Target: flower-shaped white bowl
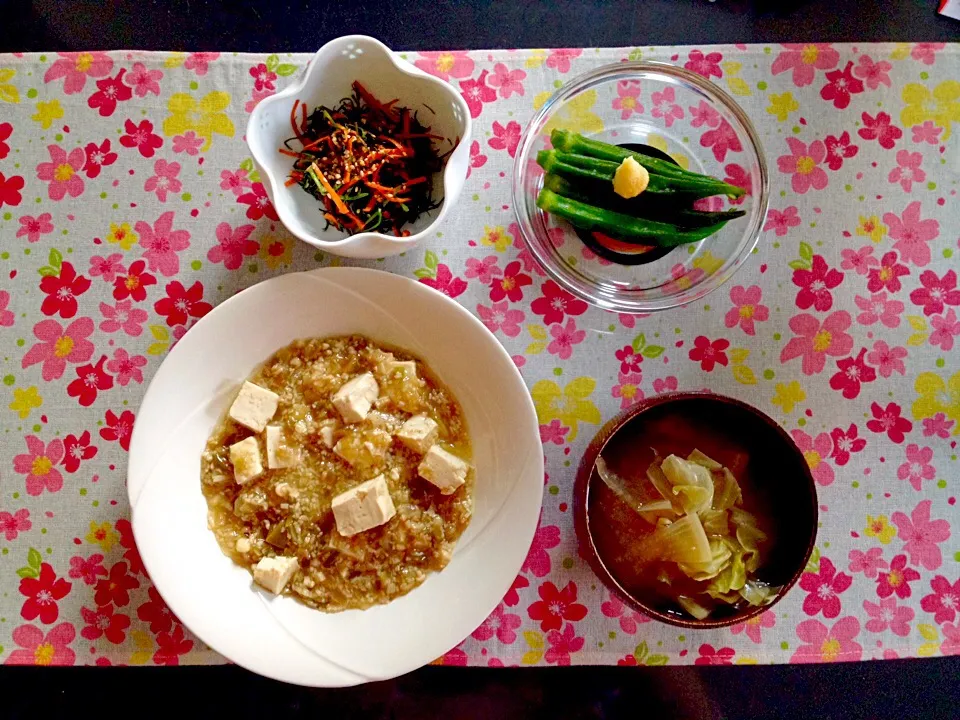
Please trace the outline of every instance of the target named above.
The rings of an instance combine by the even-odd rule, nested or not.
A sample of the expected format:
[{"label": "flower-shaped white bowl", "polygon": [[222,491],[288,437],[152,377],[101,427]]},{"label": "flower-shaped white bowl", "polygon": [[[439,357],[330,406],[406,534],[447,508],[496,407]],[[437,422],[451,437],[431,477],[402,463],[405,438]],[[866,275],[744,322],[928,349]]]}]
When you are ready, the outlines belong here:
[{"label": "flower-shaped white bowl", "polygon": [[[411,248],[442,221],[459,196],[465,181],[469,158],[471,119],[466,102],[451,86],[402,60],[376,39],[359,34],[337,38],[323,46],[311,60],[300,82],[260,102],[251,114],[246,139],[266,190],[283,224],[298,238],[324,251],[351,258],[377,258],[398,254]],[[406,238],[371,232],[347,236],[334,228],[327,228],[319,202],[298,186],[284,187],[291,168],[291,158],[277,152],[292,135],[291,111],[296,100],[306,104],[308,111],[321,104],[332,106],[351,93],[351,84],[357,80],[376,97],[386,100],[399,98],[398,104],[416,111],[421,121],[444,139],[438,148],[441,153],[453,148],[442,171],[433,178],[434,197],[442,198],[441,205],[406,227],[412,233]]]}]

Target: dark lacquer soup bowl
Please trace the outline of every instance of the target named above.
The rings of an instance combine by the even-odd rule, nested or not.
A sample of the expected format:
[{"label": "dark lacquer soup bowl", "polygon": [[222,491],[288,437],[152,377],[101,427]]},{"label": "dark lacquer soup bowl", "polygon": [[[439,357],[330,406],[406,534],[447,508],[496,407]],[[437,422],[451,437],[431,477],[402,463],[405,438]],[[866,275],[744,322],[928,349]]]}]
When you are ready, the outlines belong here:
[{"label": "dark lacquer soup bowl", "polygon": [[[634,608],[662,622],[686,628],[714,628],[733,625],[765,612],[783,597],[798,580],[811,556],[818,528],[818,507],[815,484],[806,458],[783,429],[768,416],[743,402],[705,391],[669,393],[645,399],[607,423],[593,439],[580,463],[574,488],[574,517],[580,552],[607,587]],[[760,602],[739,601],[728,585],[724,597],[701,595],[710,614],[700,619],[691,614],[688,596],[690,587],[703,588],[685,576],[676,581],[678,564],[660,560],[648,563],[648,553],[636,553],[633,547],[649,545],[646,535],[632,535],[626,530],[639,517],[648,534],[676,521],[637,515],[629,501],[638,496],[615,492],[609,480],[612,472],[620,483],[642,482],[651,463],[672,455],[685,458],[695,449],[733,471],[741,490],[736,509],[727,510],[721,521],[740,532],[733,520],[749,517],[761,531],[759,548],[744,591],[759,587],[764,593]],[[715,527],[716,510],[706,509],[704,528]],[[606,479],[602,478],[596,463],[601,456]],[[709,545],[727,553],[720,540]],[[749,536],[734,535],[750,545]],[[704,609],[694,602],[700,616]],[[743,550],[734,540],[729,544]],[[655,507],[638,503],[636,507]]]}]

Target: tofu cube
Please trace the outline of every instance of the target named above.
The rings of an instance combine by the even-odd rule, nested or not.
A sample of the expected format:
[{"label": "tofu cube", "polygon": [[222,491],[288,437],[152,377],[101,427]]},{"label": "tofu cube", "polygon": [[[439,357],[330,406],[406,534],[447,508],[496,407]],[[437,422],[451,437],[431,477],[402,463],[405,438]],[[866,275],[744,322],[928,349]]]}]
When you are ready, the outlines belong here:
[{"label": "tofu cube", "polygon": [[434,444],[428,451],[418,467],[419,475],[439,488],[442,494],[447,495],[451,494],[464,484],[470,466],[460,458]]},{"label": "tofu cube", "polygon": [[273,417],[277,409],[279,401],[279,396],[271,391],[249,382],[244,382],[238,395],[234,401],[229,411],[229,415],[233,420],[255,432],[262,432],[267,424]]},{"label": "tofu cube", "polygon": [[319,429],[318,433],[322,443],[329,449],[333,449],[335,442],[335,433],[337,429],[337,421],[326,421]]},{"label": "tofu cube", "polygon": [[379,387],[373,375],[369,372],[358,376],[345,383],[333,396],[332,403],[346,423],[352,423],[359,422],[365,419],[370,410],[372,405],[377,399],[379,395]]},{"label": "tofu cube", "polygon": [[424,454],[436,443],[439,433],[438,424],[432,419],[424,415],[418,415],[410,418],[403,424],[396,435],[404,445],[414,452]]},{"label": "tofu cube", "polygon": [[409,380],[417,379],[416,365],[415,361],[400,361],[392,360],[384,363],[383,366],[385,373],[389,376],[393,377],[399,374]]},{"label": "tofu cube", "polygon": [[255,582],[274,594],[280,594],[299,567],[299,563],[296,557],[279,556],[275,557],[263,557],[254,568],[254,578]]},{"label": "tofu cube", "polygon": [[282,428],[276,425],[268,425],[266,429],[266,442],[268,469],[280,469],[294,467],[300,463],[300,449],[287,445],[284,439]]},{"label": "tofu cube", "polygon": [[234,468],[234,476],[237,483],[243,485],[259,477],[263,471],[259,446],[255,437],[249,437],[239,442],[235,443],[229,447],[230,460]]},{"label": "tofu cube", "polygon": [[342,536],[351,536],[386,523],[395,515],[395,508],[384,476],[382,474],[334,497],[332,501],[332,507],[338,531]]}]

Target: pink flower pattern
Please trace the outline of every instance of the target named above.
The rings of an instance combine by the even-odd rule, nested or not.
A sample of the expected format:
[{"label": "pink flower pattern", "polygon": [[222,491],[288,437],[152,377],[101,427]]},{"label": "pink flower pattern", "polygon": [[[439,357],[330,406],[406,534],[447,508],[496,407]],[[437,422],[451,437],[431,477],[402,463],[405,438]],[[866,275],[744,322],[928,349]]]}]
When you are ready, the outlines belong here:
[{"label": "pink flower pattern", "polygon": [[[950,153],[959,124],[948,122],[957,55],[936,42],[893,46],[801,44],[790,45],[619,50],[408,53],[409,60],[451,84],[469,100],[474,133],[463,149],[472,176],[440,232],[403,257],[359,262],[410,277],[431,251],[423,283],[453,298],[492,329],[533,393],[556,393],[536,424],[549,475],[543,478],[542,521],[521,570],[493,612],[443,663],[461,665],[701,663],[874,659],[960,653],[956,530],[956,354],[960,348],[960,289]],[[247,114],[264,98],[291,86],[307,60],[195,53],[160,56],[134,51],[15,57],[10,67],[20,103],[0,103],[0,247],[0,342],[5,348],[0,397],[6,435],[0,432],[0,545],[11,572],[32,575],[38,549],[48,578],[72,582],[54,621],[19,619],[24,594],[0,599],[0,662],[23,664],[185,664],[205,661],[207,651],[171,613],[149,581],[133,540],[122,483],[138,405],[164,356],[214,305],[277,273],[340,263],[288,235],[244,144]],[[664,314],[607,313],[586,303],[542,268],[513,218],[511,178],[525,124],[564,80],[642,51],[644,59],[667,59],[733,92],[764,140],[770,166],[768,217],[734,220],[727,231],[763,228],[763,241],[722,291]],[[821,522],[817,552],[800,583],[775,607],[727,630],[682,641],[592,580],[572,531],[571,477],[598,424],[570,418],[592,406],[603,420],[658,393],[706,388],[740,398],[770,415],[796,440],[817,481]],[[696,203],[701,211],[756,210],[757,174],[731,132],[734,119],[683,90],[625,81],[562,108],[537,143],[555,126],[622,143],[623,124],[658,124],[677,159],[752,192],[745,199],[710,198]],[[665,292],[725,273],[715,237],[654,264],[623,269],[586,251],[564,223],[547,221],[547,237],[576,272],[659,277]],[[209,149],[204,115],[212,91],[227,92],[233,136],[217,134]],[[186,93],[198,104],[189,128],[168,132],[173,94]],[[496,253],[479,242],[483,225],[509,227],[506,251]],[[542,621],[529,616],[548,585],[555,589]],[[118,560],[125,564],[122,595],[108,589]],[[926,88],[926,101],[908,100],[907,82]],[[273,266],[285,247],[289,261]]]}]

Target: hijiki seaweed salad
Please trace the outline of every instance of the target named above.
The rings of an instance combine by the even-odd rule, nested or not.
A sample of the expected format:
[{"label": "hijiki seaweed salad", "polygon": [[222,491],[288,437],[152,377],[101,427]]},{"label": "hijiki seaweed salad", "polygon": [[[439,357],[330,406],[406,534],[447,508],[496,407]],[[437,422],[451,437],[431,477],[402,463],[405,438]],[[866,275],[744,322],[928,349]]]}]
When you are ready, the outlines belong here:
[{"label": "hijiki seaweed salad", "polygon": [[383,104],[355,80],[351,94],[334,107],[318,106],[309,114],[305,104],[295,100],[290,118],[294,136],[287,140],[278,152],[296,159],[285,185],[297,184],[320,202],[323,215],[329,225],[349,235],[373,231],[400,236],[410,236],[404,226],[416,221],[420,215],[439,206],[441,200],[432,196],[433,176],[442,169],[447,153],[439,154],[433,142],[443,140],[420,121],[417,112],[397,105],[397,98]]}]

